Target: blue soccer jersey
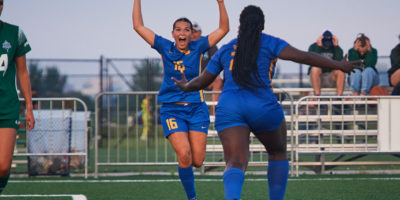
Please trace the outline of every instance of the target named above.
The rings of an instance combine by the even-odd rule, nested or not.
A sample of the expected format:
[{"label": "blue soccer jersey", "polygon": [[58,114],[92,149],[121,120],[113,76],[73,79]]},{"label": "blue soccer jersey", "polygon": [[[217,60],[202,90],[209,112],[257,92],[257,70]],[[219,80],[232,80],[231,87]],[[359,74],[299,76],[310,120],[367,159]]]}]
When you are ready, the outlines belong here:
[{"label": "blue soccer jersey", "polygon": [[166,39],[160,36],[156,35],[153,48],[157,50],[161,54],[164,67],[164,76],[162,85],[158,95],[158,102],[163,103],[183,102],[190,103],[199,103],[204,102],[203,90],[192,92],[184,92],[177,87],[171,77],[174,77],[179,80],[181,77],[180,71],[183,70],[186,77],[188,81],[200,75],[201,73],[201,62],[204,51],[205,52],[210,48],[209,46],[208,37],[203,37],[195,41],[191,41],[187,52],[182,52],[178,50],[173,42]]},{"label": "blue soccer jersey", "polygon": [[256,134],[262,132],[276,130],[284,119],[282,108],[273,94],[271,83],[275,70],[275,66],[278,56],[282,49],[288,45],[288,43],[280,39],[266,34],[262,34],[261,38],[259,55],[257,62],[259,74],[262,81],[267,87],[256,88],[251,91],[245,89],[235,83],[232,76],[232,71],[234,60],[234,56],[236,52],[237,38],[222,47],[213,57],[205,69],[216,76],[224,69],[225,82],[216,110],[216,118],[215,125],[218,132],[230,127],[239,126],[248,126],[250,130]]},{"label": "blue soccer jersey", "polygon": [[[288,45],[288,43],[280,39],[266,34],[262,34],[261,39],[260,50],[257,62],[259,74],[261,79],[266,86],[270,88],[271,86],[271,82],[275,72],[275,65],[277,61],[277,58],[281,50]],[[236,90],[240,88],[234,81],[231,73],[233,66],[233,62],[236,51],[237,39],[233,39],[232,41],[222,47],[213,57],[206,68],[206,70],[215,75],[218,75],[224,69],[224,84],[223,91]]]}]

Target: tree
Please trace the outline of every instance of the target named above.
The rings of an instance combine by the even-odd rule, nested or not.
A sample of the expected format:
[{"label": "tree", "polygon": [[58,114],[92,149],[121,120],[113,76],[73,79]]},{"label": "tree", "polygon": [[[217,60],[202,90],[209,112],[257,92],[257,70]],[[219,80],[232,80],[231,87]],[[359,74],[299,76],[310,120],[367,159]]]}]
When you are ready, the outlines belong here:
[{"label": "tree", "polygon": [[57,67],[53,66],[54,67],[47,67],[46,70],[46,74],[44,78],[44,83],[45,92],[46,96],[52,97],[63,96],[63,91],[67,80],[67,76],[65,75],[61,75],[58,70]]},{"label": "tree", "polygon": [[133,90],[136,91],[157,91],[160,89],[163,77],[162,68],[162,67],[159,60],[157,59],[153,59],[147,58],[142,61],[141,61],[140,65],[134,65],[134,68],[136,72],[133,76]]},{"label": "tree", "polygon": [[32,96],[34,97],[43,96],[41,95],[43,94],[39,93],[44,91],[42,81],[43,74],[43,70],[39,68],[37,63],[31,63],[29,66],[29,72],[31,85],[32,91]]},{"label": "tree", "polygon": [[67,80],[67,76],[65,75],[61,75],[58,70],[56,66],[48,67],[46,67],[45,72],[45,74],[42,68],[40,70],[37,63],[33,63],[29,65],[30,78],[33,92],[35,97],[58,97],[63,96],[63,91]]},{"label": "tree", "polygon": [[95,104],[93,98],[90,97],[90,96],[80,93],[82,92],[76,91],[70,91],[72,92],[68,92],[63,95],[65,97],[73,97],[77,98],[81,100],[86,104],[88,111],[90,111],[94,112],[95,110]]}]

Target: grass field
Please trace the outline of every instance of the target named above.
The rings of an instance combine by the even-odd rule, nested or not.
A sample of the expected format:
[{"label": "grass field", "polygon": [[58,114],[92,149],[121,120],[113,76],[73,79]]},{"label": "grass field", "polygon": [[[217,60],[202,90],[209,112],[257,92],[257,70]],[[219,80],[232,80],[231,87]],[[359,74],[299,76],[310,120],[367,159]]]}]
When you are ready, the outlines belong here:
[{"label": "grass field", "polygon": [[[86,180],[81,178],[59,177],[11,178],[9,183],[3,194],[8,195],[39,194],[82,194],[86,196],[88,200],[120,200],[124,199],[151,200],[167,199],[168,200],[185,200],[185,195],[178,177],[173,175],[163,176],[141,175],[128,177],[104,178],[95,179],[91,178]],[[361,199],[376,200],[396,200],[400,198],[400,175],[325,175],[321,176],[313,175],[305,175],[295,178],[289,177],[286,195],[286,200],[302,199],[329,200]],[[196,177],[196,187],[199,200],[219,200],[224,199],[224,189],[221,176],[209,176],[201,175]],[[251,200],[268,199],[268,189],[266,176],[247,175],[243,189],[242,196],[242,200]],[[36,198],[30,197],[8,198],[0,198],[1,199],[19,200],[26,199],[71,199],[71,197],[46,197]]]}]

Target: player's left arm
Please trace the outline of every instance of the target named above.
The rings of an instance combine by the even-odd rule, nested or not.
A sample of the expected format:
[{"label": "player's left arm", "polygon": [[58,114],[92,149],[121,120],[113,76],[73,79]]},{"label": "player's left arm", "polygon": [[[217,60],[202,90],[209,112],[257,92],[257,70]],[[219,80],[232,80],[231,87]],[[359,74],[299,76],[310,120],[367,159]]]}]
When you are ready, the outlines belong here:
[{"label": "player's left arm", "polygon": [[217,1],[219,8],[219,12],[220,16],[219,21],[219,28],[214,31],[208,35],[209,46],[211,47],[216,45],[229,31],[229,20],[226,8],[225,7],[224,0],[217,0]]},{"label": "player's left arm", "polygon": [[313,66],[325,67],[342,70],[344,72],[348,73],[353,72],[355,68],[362,69],[362,67],[357,65],[357,64],[361,63],[361,60],[353,61],[347,61],[347,55],[340,61],[332,60],[313,52],[305,52],[297,49],[289,45],[288,45],[282,49],[278,56],[280,59],[289,60],[299,63],[305,64]]},{"label": "player's left arm", "polygon": [[28,130],[32,130],[34,128],[35,122],[34,116],[32,111],[33,109],[32,99],[31,88],[30,79],[26,64],[26,59],[25,55],[21,56],[20,56],[15,59],[16,64],[18,81],[24,97],[26,105],[26,127]]}]

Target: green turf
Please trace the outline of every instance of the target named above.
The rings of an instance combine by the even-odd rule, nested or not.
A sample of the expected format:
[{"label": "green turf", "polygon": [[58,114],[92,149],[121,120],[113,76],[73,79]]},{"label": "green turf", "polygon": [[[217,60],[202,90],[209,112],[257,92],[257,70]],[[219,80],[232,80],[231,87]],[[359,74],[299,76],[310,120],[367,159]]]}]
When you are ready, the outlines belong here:
[{"label": "green turf", "polygon": [[[10,182],[3,194],[84,194],[90,200],[132,199],[149,200],[159,199],[184,200],[185,195],[177,176],[149,176],[143,175],[141,176],[110,178],[90,179],[86,180],[78,178],[59,177],[45,178],[28,178],[30,179],[11,178]],[[308,176],[304,175],[297,178],[289,178],[285,200],[296,199],[334,200],[357,199],[381,200],[399,199],[400,195],[400,175],[340,175]],[[224,199],[224,190],[222,180],[220,176],[196,176],[196,186],[199,199],[204,200],[214,200]],[[249,200],[268,199],[268,190],[266,176],[261,176],[247,175],[242,194],[242,200]],[[32,182],[35,181],[46,181],[55,181],[53,182]],[[145,182],[131,182],[140,180]],[[165,182],[156,182],[164,179]],[[71,181],[84,181],[82,182],[69,182]]]}]

